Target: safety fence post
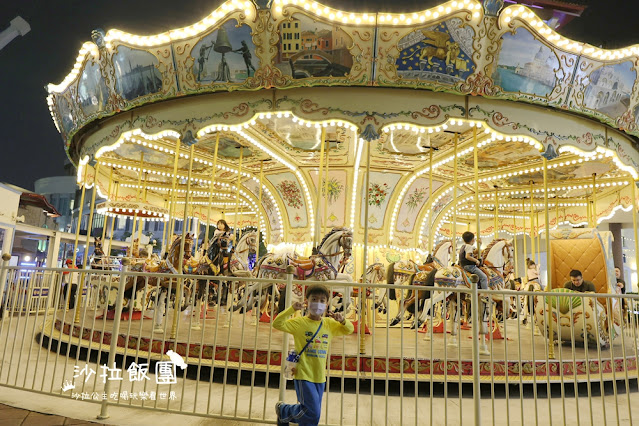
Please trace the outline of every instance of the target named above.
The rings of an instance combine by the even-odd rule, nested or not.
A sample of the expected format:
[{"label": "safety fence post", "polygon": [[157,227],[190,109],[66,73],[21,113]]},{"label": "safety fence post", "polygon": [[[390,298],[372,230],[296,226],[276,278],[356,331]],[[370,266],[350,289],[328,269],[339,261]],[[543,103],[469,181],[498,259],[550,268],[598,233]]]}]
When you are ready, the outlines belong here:
[{"label": "safety fence post", "polygon": [[[130,261],[129,259],[123,257],[122,264],[122,268],[120,274],[120,278],[116,302],[116,307],[113,322],[112,335],[107,364],[108,368],[113,368],[115,361],[121,316],[122,315],[124,294],[126,285],[126,274]],[[101,410],[97,418],[101,420],[108,418],[107,407],[108,402],[106,398],[101,402]],[[110,380],[105,380],[104,393],[109,396],[110,386]]]},{"label": "safety fence post", "polygon": [[472,345],[473,384],[473,401],[474,409],[475,425],[481,425],[481,402],[480,373],[479,369],[480,365],[479,356],[479,348],[480,328],[483,321],[483,310],[480,308],[477,285],[478,280],[478,276],[473,274],[470,278],[471,284],[471,306],[477,308],[473,308]]},{"label": "safety fence post", "polygon": [[[284,401],[287,381],[284,374],[284,369],[286,365],[286,358],[288,353],[289,339],[289,333],[283,333],[281,352],[281,367],[280,378],[279,397],[279,401]],[[287,279],[286,277],[285,302],[285,309],[291,306],[292,291],[294,267],[290,265],[286,268]]]}]

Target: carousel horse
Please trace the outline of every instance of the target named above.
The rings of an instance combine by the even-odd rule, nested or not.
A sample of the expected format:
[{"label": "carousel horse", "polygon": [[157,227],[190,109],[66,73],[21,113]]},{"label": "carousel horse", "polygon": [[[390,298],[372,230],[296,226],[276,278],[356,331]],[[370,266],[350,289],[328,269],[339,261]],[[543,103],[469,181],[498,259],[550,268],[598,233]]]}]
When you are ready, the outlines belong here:
[{"label": "carousel horse", "polygon": [[[131,270],[137,272],[165,274],[161,277],[134,276],[127,279],[127,288],[135,286],[135,291],[142,289],[147,284],[151,287],[147,294],[146,301],[148,309],[154,308],[155,314],[155,325],[159,325],[166,309],[167,297],[174,303],[178,296],[177,292],[178,284],[177,275],[191,273],[194,266],[191,261],[193,246],[193,234],[187,233],[185,237],[184,252],[183,256],[180,260],[181,239],[178,235],[174,237],[165,260],[160,260],[156,257],[132,265]],[[188,305],[191,292],[190,280],[186,279],[182,288],[180,310],[184,310]]]},{"label": "carousel horse", "polygon": [[[364,290],[365,297],[362,301],[362,304],[374,294],[374,289],[364,286],[367,284],[379,284],[384,282],[386,271],[384,265],[378,262],[368,266],[365,272],[360,277],[359,282],[363,287],[354,287],[352,294],[353,298],[357,297],[361,297],[361,291]],[[336,311],[340,311],[344,300],[340,297],[333,297],[329,302],[329,309]],[[357,313],[359,313],[359,304],[353,305]]]},{"label": "carousel horse", "polygon": [[[581,270],[583,276],[594,283],[597,293],[615,294],[616,280],[612,252],[612,234],[608,232],[600,232],[595,229],[553,229],[550,234],[550,251],[551,261],[550,282],[554,288],[537,296],[534,306],[534,317],[536,325],[542,330],[549,331],[548,318],[552,318],[552,331],[553,339],[570,341],[573,337],[578,342],[587,342],[594,345],[607,346],[622,332],[622,321],[618,298],[580,297],[585,294],[562,288],[569,276],[570,270],[575,268]],[[564,296],[550,296],[552,295],[562,294]],[[544,333],[547,337],[550,333]]]},{"label": "carousel horse", "polygon": [[[395,263],[391,263],[388,268],[387,279],[387,284],[422,285],[430,272],[443,267],[449,263],[452,250],[452,243],[449,239],[439,243],[433,250],[433,255],[428,257],[423,265],[419,265],[411,260],[407,262],[402,261]],[[397,300],[400,304],[398,313],[389,324],[393,326],[401,322],[406,311],[417,317],[414,304],[417,300],[422,306],[424,301],[429,295],[429,291],[422,291],[410,290],[402,302],[401,295],[397,297],[397,291],[388,293],[390,300]],[[414,281],[415,275],[421,274],[418,280]],[[433,285],[431,280],[430,286]],[[383,305],[380,303],[378,307]]]},{"label": "carousel horse", "polygon": [[[513,246],[505,239],[495,239],[483,251],[480,259],[483,266],[479,268],[488,276],[488,290],[500,290],[504,288],[513,269]],[[434,286],[446,288],[463,286],[471,288],[470,274],[458,265],[437,270],[434,279]],[[423,323],[430,312],[432,325],[432,308],[435,304],[449,299],[449,318],[453,323],[451,330],[454,337],[456,332],[455,324],[458,319],[456,313],[457,294],[449,298],[451,292],[436,291],[427,301],[420,318]],[[493,298],[493,302],[501,302],[502,297],[498,295]],[[485,319],[485,310],[480,308],[479,312],[484,312]],[[479,324],[480,320],[472,322]],[[485,305],[484,301],[479,305]],[[430,337],[427,332],[426,338]]]},{"label": "carousel horse", "polygon": [[[219,238],[211,241],[205,255],[203,255],[197,268],[197,275],[240,277],[252,277],[252,272],[249,266],[249,258],[257,253],[257,231],[250,231],[243,234],[236,246],[227,256],[224,256],[228,242],[228,238]],[[209,286],[207,305],[208,304],[217,302],[217,291],[221,288],[220,301],[221,306],[226,306],[228,294],[228,284],[212,280],[201,279],[197,281],[196,294],[196,300],[199,304],[204,299],[207,282]]]},{"label": "carousel horse", "polygon": [[94,252],[91,258],[90,263],[91,269],[97,269],[101,270],[110,269],[109,264],[108,257],[105,253],[103,249],[103,245],[102,241],[100,237],[95,237],[94,242]]},{"label": "carousel horse", "polygon": [[[286,276],[286,270],[289,265],[294,267],[294,280],[326,281],[335,282],[352,282],[352,276],[342,272],[352,253],[353,235],[351,230],[346,228],[333,228],[313,251],[314,254],[307,258],[294,257],[289,252],[281,255],[267,254],[258,260],[255,270],[256,278],[266,278],[284,280]],[[260,306],[265,307],[268,294],[272,293],[271,284],[254,283],[248,288],[247,305],[251,306],[255,303],[254,298],[261,294]],[[331,288],[335,297],[341,297],[344,302],[338,309],[346,311],[350,303],[351,289],[345,286],[344,288]],[[278,313],[283,310],[285,303],[285,284],[277,284],[277,293],[275,297],[279,296]],[[295,284],[293,288],[293,302],[303,300],[302,286]],[[328,304],[336,308],[336,302],[332,299]]]}]

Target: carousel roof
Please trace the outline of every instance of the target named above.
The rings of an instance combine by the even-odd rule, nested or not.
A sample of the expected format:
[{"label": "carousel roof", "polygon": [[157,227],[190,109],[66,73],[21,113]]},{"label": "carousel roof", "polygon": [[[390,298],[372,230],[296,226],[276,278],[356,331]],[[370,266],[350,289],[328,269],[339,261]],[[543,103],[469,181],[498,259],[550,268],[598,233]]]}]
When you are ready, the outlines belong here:
[{"label": "carousel roof", "polygon": [[[553,209],[552,227],[567,222],[576,226],[590,220],[602,220],[631,205],[631,184],[637,177],[639,154],[635,145],[639,104],[635,64],[639,46],[609,51],[563,38],[526,6],[487,1],[484,5],[472,0],[452,1],[418,12],[353,13],[306,0],[275,0],[270,10],[258,2],[232,0],[192,26],[151,36],[136,36],[116,30],[99,31],[82,47],[74,69],[62,83],[49,85],[49,107],[72,160],[79,163],[78,180],[97,185],[99,192],[115,204],[143,202],[157,207],[151,217],[181,216],[188,195],[187,215],[204,219],[223,213],[242,216],[237,223],[258,225],[268,230],[270,243],[307,243],[324,227],[352,226],[359,234],[368,223],[370,244],[404,249],[427,248],[433,238],[472,228],[479,212],[482,232],[540,230],[546,205]],[[543,190],[545,168],[548,192]],[[481,209],[475,211],[475,192]]]}]

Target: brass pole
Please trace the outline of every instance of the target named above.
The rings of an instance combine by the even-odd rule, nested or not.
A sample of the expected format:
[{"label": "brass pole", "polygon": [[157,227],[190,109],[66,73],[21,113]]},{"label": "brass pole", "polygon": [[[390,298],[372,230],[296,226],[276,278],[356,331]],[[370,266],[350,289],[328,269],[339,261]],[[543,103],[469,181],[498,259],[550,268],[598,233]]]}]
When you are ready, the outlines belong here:
[{"label": "brass pole", "polygon": [[477,229],[476,242],[478,254],[479,256],[481,252],[480,235],[480,217],[479,194],[479,180],[478,173],[479,175],[478,162],[478,152],[477,129],[476,125],[473,129],[474,149],[474,187],[475,195],[476,225]]},{"label": "brass pole", "polygon": [[162,254],[167,251],[172,243],[172,238],[174,233],[175,221],[175,206],[177,198],[177,192],[176,187],[177,183],[178,169],[179,156],[181,145],[180,139],[178,138],[175,145],[174,154],[173,176],[170,197],[169,216],[168,220],[166,224],[168,227],[167,239],[166,242],[165,249]]},{"label": "brass pole", "polygon": [[515,268],[515,277],[520,277],[519,272],[518,264],[517,243],[517,227],[516,214],[514,208],[513,211],[513,249]]},{"label": "brass pole", "polygon": [[320,190],[322,183],[323,171],[324,149],[324,142],[326,134],[326,128],[322,127],[321,133],[320,150],[320,162],[318,174],[318,181],[316,199],[316,216],[315,229],[313,241],[313,246],[318,246],[320,239],[320,220],[321,216],[320,205],[321,190]]},{"label": "brass pole", "polygon": [[88,161],[85,166],[83,177],[80,205],[78,215],[78,220],[76,228],[75,238],[73,252],[73,265],[77,264],[76,263],[76,254],[78,246],[80,227],[81,229],[81,224],[83,209],[86,188],[86,184],[88,168]]},{"label": "brass pole", "polygon": [[592,227],[592,216],[591,205],[590,196],[589,198],[586,194],[586,209],[588,226],[591,227]]},{"label": "brass pole", "polygon": [[522,198],[522,206],[523,228],[523,232],[522,230],[523,236],[522,238],[523,242],[524,266],[523,283],[527,283],[527,272],[528,266],[527,268],[526,260],[528,257],[527,249],[526,230],[526,219],[525,202],[525,198]]},{"label": "brass pole", "polygon": [[[84,254],[83,256],[82,269],[86,269],[88,257],[88,250],[90,242],[92,224],[93,220],[95,201],[97,190],[97,178],[99,170],[100,164],[101,163],[97,162],[96,163],[94,178],[94,184],[91,199],[90,211],[88,220]],[[79,310],[76,311],[78,319],[77,317],[79,323]],[[81,293],[80,296],[81,299]]]},{"label": "brass pole", "polygon": [[[360,287],[359,298],[361,317],[359,322],[360,330],[360,354],[365,354],[365,341],[366,319],[367,310],[365,305],[366,295],[366,286]],[[369,221],[365,219],[364,228],[364,247],[363,272],[365,284],[368,284],[368,278],[366,274],[368,263],[368,247],[369,225]],[[367,158],[365,183],[366,193],[367,195],[370,182],[370,148],[371,142],[367,142]],[[365,201],[364,206],[365,211],[363,216],[368,219],[369,209],[369,203]]]},{"label": "brass pole", "polygon": [[555,196],[556,209],[556,227],[558,230],[560,221],[559,218],[559,209],[560,205],[559,201],[558,196]]},{"label": "brass pole", "polygon": [[262,235],[262,230],[260,226],[260,217],[262,216],[261,212],[263,199],[263,189],[264,167],[264,161],[260,161],[260,168],[259,191],[259,202],[257,216],[258,220],[257,227],[257,245],[256,252],[257,250],[256,258],[256,262],[259,258],[259,251]]},{"label": "brass pole", "polygon": [[[141,241],[142,231],[145,224],[145,219],[142,217],[138,217],[138,242],[141,246]],[[140,189],[143,195],[142,198],[143,202],[146,203],[146,185],[148,173],[145,172],[145,173],[142,186]]]},{"label": "brass pole", "polygon": [[[129,257],[133,258],[133,250],[135,238],[136,228],[136,223],[138,211],[135,209],[133,218],[132,222],[131,241]],[[144,154],[143,151],[140,155],[140,162],[138,176],[138,190],[136,196],[136,201],[140,202],[140,195],[142,183],[142,169]],[[138,249],[140,242],[138,238]]]},{"label": "brass pole", "polygon": [[531,180],[530,185],[530,201],[531,229],[530,233],[531,245],[531,254],[530,258],[536,262],[536,264],[539,264],[539,258],[535,259],[535,228],[536,224],[535,219],[534,202],[533,187],[533,183]]},{"label": "brass pole", "polygon": [[[429,202],[432,207],[433,185],[433,150],[432,146],[429,147]],[[431,254],[435,254],[432,252],[433,248],[433,233],[432,227],[433,219],[432,215],[429,215],[430,220],[430,224],[428,226],[429,233],[428,238],[429,238],[428,243],[428,250]],[[430,138],[429,140],[429,144],[430,146]],[[368,188],[365,190],[368,191]]]},{"label": "brass pole", "polygon": [[592,216],[593,225],[592,227],[596,229],[598,224],[597,223],[597,213],[596,209],[597,205],[596,184],[596,173],[592,174],[593,183],[592,204],[592,211],[591,218]]},{"label": "brass pole", "polygon": [[236,198],[234,232],[236,236],[235,244],[239,241],[240,235],[239,222],[239,218],[240,194],[240,189],[242,168],[243,156],[243,146],[241,146],[240,149],[238,176],[236,186]]},{"label": "brass pole", "polygon": [[[453,213],[452,236],[452,252],[456,254],[456,241],[457,235],[456,231],[457,213],[457,192],[458,174],[457,159],[458,137],[458,133],[455,133],[454,142],[454,152],[453,159],[454,163],[453,165],[454,169],[453,182],[453,207],[454,205]],[[479,239],[479,236],[476,237]]]},{"label": "brass pole", "polygon": [[637,222],[637,208],[636,185],[636,181],[633,180],[631,183],[632,195],[632,209],[633,229],[633,233],[635,249],[635,263],[639,265],[639,238]]},{"label": "brass pole", "polygon": [[[162,221],[162,238],[160,242],[160,258],[164,257],[163,256],[163,251],[161,250],[165,247],[163,245],[166,240],[166,237],[168,229],[168,222]],[[164,207],[168,209],[169,205],[169,203],[168,198],[166,198],[164,203]]]},{"label": "brass pole", "polygon": [[[112,187],[113,173],[113,168],[110,168],[110,172],[108,188],[107,195],[107,202],[110,200]],[[107,218],[108,220],[107,212],[105,212],[104,217],[104,222],[102,228],[102,229],[101,239],[104,244],[104,242],[107,224]]]},{"label": "brass pole", "polygon": [[204,243],[205,250],[208,250],[209,234],[210,220],[212,199],[214,188],[215,179],[217,167],[218,153],[220,136],[220,132],[216,132],[216,138],[213,163],[211,175],[211,180],[209,192],[206,229]]},{"label": "brass pole", "polygon": [[[549,223],[548,200],[547,162],[547,158],[543,157],[543,169],[544,197],[545,211],[544,213],[545,217],[546,243],[545,241],[546,249],[546,291],[550,291],[552,288],[552,284],[551,280],[552,276],[552,258],[550,250],[550,236]],[[552,302],[548,306],[548,316],[547,320],[549,332],[548,337],[548,355],[550,359],[555,359],[554,350],[553,323],[552,322]]]},{"label": "brass pole", "polygon": [[[111,252],[113,239],[114,227],[116,219],[117,219],[115,215],[111,217],[111,223],[109,244],[108,255],[110,256]],[[117,201],[119,190],[119,183],[115,181],[115,195],[114,200]]]},{"label": "brass pole", "polygon": [[[179,274],[182,275],[184,269],[183,264],[185,252],[185,243],[187,231],[186,226],[187,222],[189,202],[190,198],[191,180],[194,152],[194,144],[190,146],[189,162],[189,166],[187,178],[187,188],[185,197],[185,201],[183,213],[183,228],[180,246],[180,250],[177,269]],[[170,336],[171,340],[176,338],[177,328],[177,324],[179,317],[183,284],[183,278],[178,278],[178,285],[176,291],[174,311],[173,322]]]},{"label": "brass pole", "polygon": [[[88,252],[90,242],[94,211],[95,209],[95,201],[97,190],[97,182],[100,164],[99,162],[96,162],[96,166],[94,170],[94,184],[91,198],[90,211],[87,227],[87,232],[84,252],[83,257],[82,268],[83,270],[87,268]],[[85,273],[82,271],[79,282],[79,293],[77,298],[79,303],[75,311],[75,316],[74,323],[80,323],[80,306],[82,306],[82,289],[84,281]]]},{"label": "brass pole", "polygon": [[495,201],[494,214],[495,212],[494,219],[494,238],[496,241],[499,237],[498,230],[498,222],[499,208],[498,193],[498,189],[499,188],[495,187]]},{"label": "brass pole", "polygon": [[323,217],[323,221],[324,229],[323,233],[325,236],[328,232],[329,227],[328,224],[328,197],[329,175],[329,164],[330,156],[329,158],[330,148],[329,142],[327,139],[326,144],[326,160],[324,186],[324,196]]}]

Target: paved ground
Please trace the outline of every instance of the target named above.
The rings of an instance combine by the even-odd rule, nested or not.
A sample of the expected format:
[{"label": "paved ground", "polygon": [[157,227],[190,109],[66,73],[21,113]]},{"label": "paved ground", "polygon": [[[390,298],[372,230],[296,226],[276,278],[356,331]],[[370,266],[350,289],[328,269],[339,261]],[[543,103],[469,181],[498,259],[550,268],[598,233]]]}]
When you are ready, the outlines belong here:
[{"label": "paved ground", "polygon": [[55,415],[45,414],[13,407],[8,405],[0,404],[0,426],[46,426],[69,425],[82,425],[97,424],[92,422],[88,422],[84,420],[79,420]]}]

